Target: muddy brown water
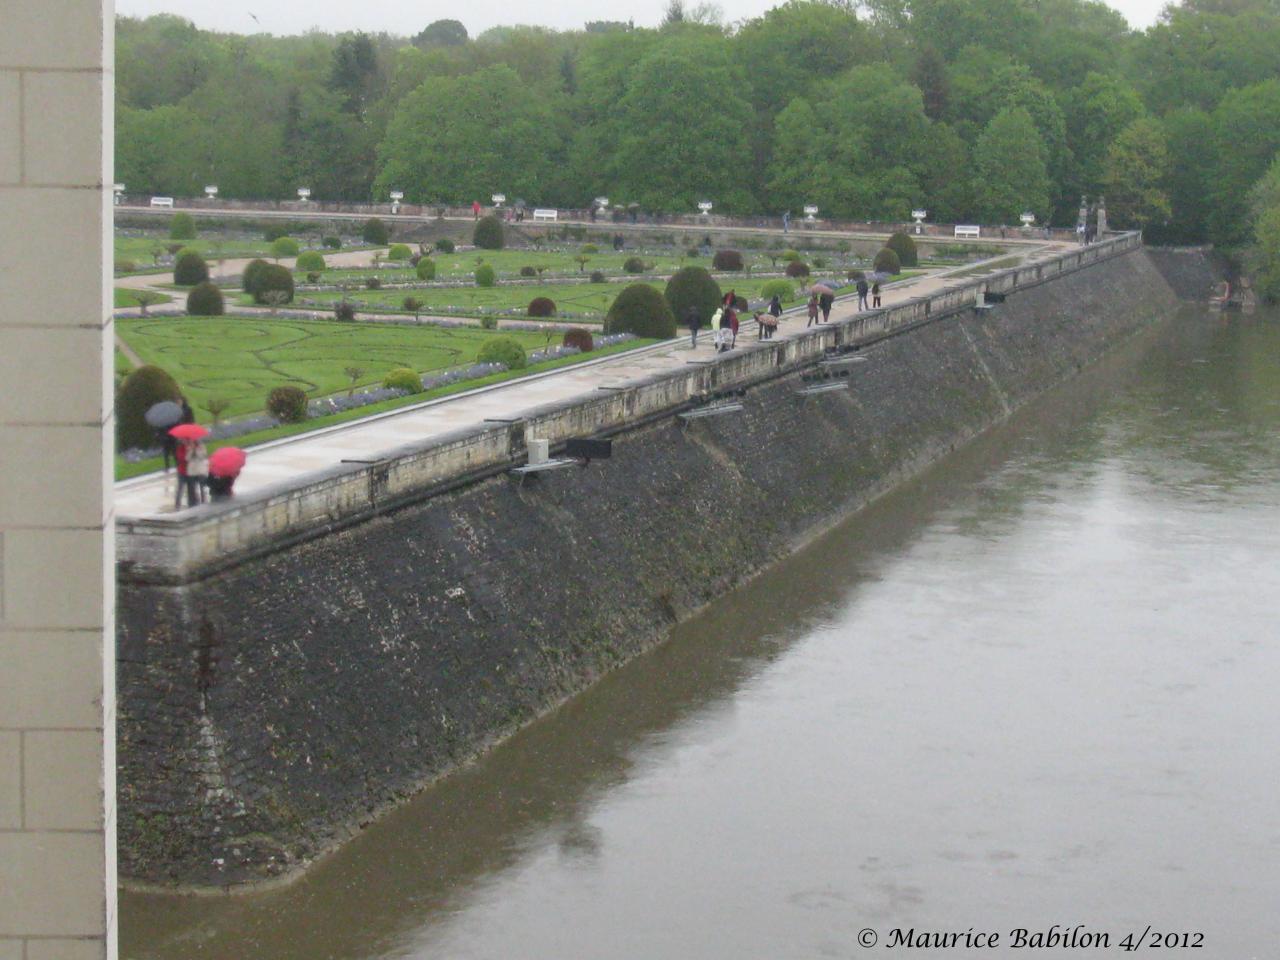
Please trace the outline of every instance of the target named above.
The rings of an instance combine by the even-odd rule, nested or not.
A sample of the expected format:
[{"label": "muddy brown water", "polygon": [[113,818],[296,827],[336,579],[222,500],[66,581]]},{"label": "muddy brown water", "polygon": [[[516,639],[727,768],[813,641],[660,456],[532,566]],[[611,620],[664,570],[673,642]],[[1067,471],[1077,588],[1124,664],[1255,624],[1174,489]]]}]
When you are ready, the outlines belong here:
[{"label": "muddy brown water", "polygon": [[1275,957],[1280,938],[1280,618],[1280,315],[1222,318],[1190,310],[1142,334],[1106,360],[678,629],[673,638],[381,821],[287,888],[233,897],[121,896],[122,956],[136,960],[207,958],[270,960],[503,960],[975,956],[979,950],[885,948],[894,931],[1000,933],[999,957],[1020,928],[1049,935],[1053,926],[1112,937],[1108,949],[1057,949],[1070,957],[1121,955],[1124,935],[1189,934],[1172,953],[1209,958]]}]

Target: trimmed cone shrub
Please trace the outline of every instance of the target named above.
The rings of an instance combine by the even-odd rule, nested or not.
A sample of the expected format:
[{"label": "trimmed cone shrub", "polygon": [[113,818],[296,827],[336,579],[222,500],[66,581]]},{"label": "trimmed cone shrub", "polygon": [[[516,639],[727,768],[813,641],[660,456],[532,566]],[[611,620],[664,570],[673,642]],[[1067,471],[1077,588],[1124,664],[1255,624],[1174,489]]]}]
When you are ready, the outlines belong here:
[{"label": "trimmed cone shrub", "polygon": [[573,328],[565,332],[561,344],[566,347],[576,348],[583,352],[590,352],[594,347],[594,341],[591,332],[583,328]]},{"label": "trimmed cone shrub", "polygon": [[268,261],[261,259],[254,259],[247,264],[242,274],[241,286],[244,292],[256,296],[258,283],[262,275],[262,271],[271,265]]},{"label": "trimmed cone shrub", "polygon": [[290,237],[286,236],[278,238],[271,243],[271,253],[274,258],[278,259],[288,257],[295,257],[299,254],[300,246],[297,240]]},{"label": "trimmed cone shrub", "polygon": [[739,251],[730,249],[716,251],[713,260],[713,269],[724,271],[740,271],[744,269],[744,260],[742,255]]},{"label": "trimmed cone shrub", "polygon": [[476,285],[483,287],[493,287],[496,283],[496,273],[492,265],[486,264],[481,264],[476,270],[474,275]]},{"label": "trimmed cone shrub", "polygon": [[340,237],[332,235],[323,237],[322,244],[326,249],[337,250],[342,246]]},{"label": "trimmed cone shrub", "polygon": [[484,363],[502,363],[510,370],[524,369],[527,365],[527,356],[520,344],[512,338],[504,336],[496,336],[486,340],[477,354],[477,362]]},{"label": "trimmed cone shrub", "polygon": [[416,274],[418,279],[424,281],[434,280],[436,276],[436,265],[434,261],[424,256],[416,265]]},{"label": "trimmed cone shrub", "polygon": [[154,404],[164,401],[180,401],[182,395],[178,384],[167,372],[158,367],[149,365],[137,368],[126,377],[117,395],[115,404],[117,445],[120,450],[135,448],[148,448],[157,444],[156,431],[145,420],[145,413]]},{"label": "trimmed cone shrub", "polygon": [[380,246],[386,245],[390,238],[390,231],[385,222],[375,216],[364,223],[361,235],[364,242],[371,245]]},{"label": "trimmed cone shrub", "polygon": [[590,276],[590,283],[603,283],[607,281],[603,272],[597,270],[592,272]]},{"label": "trimmed cone shrub", "polygon": [[317,251],[310,250],[301,253],[298,255],[295,267],[298,271],[307,273],[318,272],[323,272],[326,268],[326,263],[322,254]]},{"label": "trimmed cone shrub", "polygon": [[520,267],[519,274],[523,277],[535,277],[537,273],[536,269],[530,265],[525,265]]},{"label": "trimmed cone shrub", "polygon": [[195,286],[187,296],[187,314],[194,316],[218,316],[223,314],[225,310],[224,296],[219,288],[213,283],[206,281]]},{"label": "trimmed cone shrub", "polygon": [[873,262],[873,266],[876,271],[895,275],[901,272],[901,263],[897,253],[886,246],[877,253]]},{"label": "trimmed cone shrub", "polygon": [[300,388],[292,385],[286,385],[273,388],[268,395],[265,407],[267,413],[284,423],[300,423],[308,418],[306,393]]},{"label": "trimmed cone shrub", "polygon": [[549,298],[545,297],[537,297],[530,302],[527,309],[527,315],[533,317],[550,317],[555,315],[557,308],[555,302]]},{"label": "trimmed cone shrub", "polygon": [[645,263],[641,257],[629,257],[624,262],[623,268],[625,272],[637,274],[645,272]]},{"label": "trimmed cone shrub", "polygon": [[809,266],[803,261],[797,259],[788,262],[784,272],[786,276],[796,278],[809,276],[810,272]]},{"label": "trimmed cone shrub", "polygon": [[456,249],[456,245],[452,239],[446,237],[438,240],[435,244],[435,249],[442,253],[454,253]]},{"label": "trimmed cone shrub", "polygon": [[703,267],[690,266],[677,271],[667,283],[663,295],[671,313],[683,325],[690,306],[697,306],[704,325],[708,322],[720,302],[723,294],[718,284]]},{"label": "trimmed cone shrub", "polygon": [[[637,283],[627,287],[616,297],[607,314],[604,325],[604,333],[632,333],[638,336],[665,339],[675,336],[676,320],[668,299],[649,284]],[[706,316],[711,314],[719,297],[719,288],[712,282],[716,292]],[[668,292],[672,288],[669,281]]]},{"label": "trimmed cone shrub", "polygon": [[180,211],[173,216],[170,226],[170,238],[177,240],[184,240],[193,239],[197,236],[196,225],[192,215]]},{"label": "trimmed cone shrub", "polygon": [[420,377],[412,368],[402,367],[393,369],[384,377],[383,388],[403,390],[411,394],[423,392],[423,385]]},{"label": "trimmed cone shrub", "polygon": [[288,294],[280,303],[291,303],[294,295],[294,281],[291,271],[284,266],[273,264],[268,264],[258,272],[253,293],[255,303],[265,305],[269,304],[277,306],[268,295],[274,291],[281,291]]},{"label": "trimmed cone shrub", "polygon": [[502,223],[497,217],[490,215],[482,218],[476,223],[473,234],[473,244],[480,249],[498,250],[503,249],[505,242],[504,229]]},{"label": "trimmed cone shrub", "polygon": [[407,245],[398,243],[391,246],[388,252],[388,259],[395,261],[407,261],[413,256],[411,248]]},{"label": "trimmed cone shrub", "polygon": [[886,248],[892,250],[897,254],[901,267],[915,267],[918,263],[918,251],[914,241],[907,233],[899,231],[892,234],[886,244]]},{"label": "trimmed cone shrub", "polygon": [[776,279],[767,281],[761,285],[760,292],[762,298],[769,302],[775,294],[784,303],[794,297],[794,288],[792,284],[785,280]]},{"label": "trimmed cone shrub", "polygon": [[209,272],[207,263],[198,253],[189,252],[181,255],[176,259],[174,270],[174,284],[181,286],[193,286],[209,279]]}]

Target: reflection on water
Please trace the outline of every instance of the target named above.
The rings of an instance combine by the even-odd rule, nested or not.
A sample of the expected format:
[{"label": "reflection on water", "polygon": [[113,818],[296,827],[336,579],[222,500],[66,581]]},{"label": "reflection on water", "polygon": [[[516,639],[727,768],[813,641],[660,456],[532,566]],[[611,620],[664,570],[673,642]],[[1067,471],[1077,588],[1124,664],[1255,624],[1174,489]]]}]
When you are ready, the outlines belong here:
[{"label": "reflection on water", "polygon": [[290,888],[235,898],[122,897],[123,955],[132,958],[451,958],[806,958],[880,955],[857,945],[861,929],[995,930],[1081,923],[1119,939],[1131,930],[1204,931],[1207,957],[1273,957],[1280,928],[1273,901],[1280,879],[1276,687],[1280,680],[1274,609],[1280,601],[1280,325],[1274,315],[1226,322],[1193,313],[1171,321],[679,629],[677,636],[370,829]]}]

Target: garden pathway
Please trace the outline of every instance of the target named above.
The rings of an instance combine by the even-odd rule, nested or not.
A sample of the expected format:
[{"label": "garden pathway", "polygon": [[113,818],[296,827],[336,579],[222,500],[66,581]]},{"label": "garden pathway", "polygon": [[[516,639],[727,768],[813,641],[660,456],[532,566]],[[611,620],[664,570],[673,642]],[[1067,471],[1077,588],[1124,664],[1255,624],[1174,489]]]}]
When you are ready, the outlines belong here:
[{"label": "garden pathway", "polygon": [[[552,402],[588,395],[603,387],[620,387],[635,379],[715,357],[710,338],[704,330],[695,351],[686,336],[632,352],[458,394],[250,448],[248,464],[235,489],[242,494],[285,482],[298,482],[310,473],[328,468],[343,460],[376,460],[398,447],[497,418],[518,418],[522,412]],[[142,517],[172,510],[172,478],[154,474],[115,484],[115,512],[122,517]],[[934,292],[970,277],[982,264],[972,264],[887,287],[883,299],[886,305]],[[777,336],[783,338],[802,334],[806,325],[804,307],[784,313]],[[832,319],[843,319],[858,313],[856,295],[837,298]],[[1024,253],[1024,261],[1036,260],[1061,251],[1065,244],[1050,243]],[[748,343],[755,342],[753,333],[742,337]]]}]

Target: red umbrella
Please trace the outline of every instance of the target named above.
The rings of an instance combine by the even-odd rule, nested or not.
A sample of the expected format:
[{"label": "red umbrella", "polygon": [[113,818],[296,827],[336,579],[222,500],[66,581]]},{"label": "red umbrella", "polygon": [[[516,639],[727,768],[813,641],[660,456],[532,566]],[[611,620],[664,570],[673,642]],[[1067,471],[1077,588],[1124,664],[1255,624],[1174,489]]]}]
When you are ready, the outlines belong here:
[{"label": "red umbrella", "polygon": [[246,454],[242,449],[234,447],[223,447],[212,454],[209,458],[209,472],[211,476],[216,476],[237,477],[246,462]]},{"label": "red umbrella", "polygon": [[206,428],[198,424],[192,423],[180,424],[170,429],[169,433],[176,438],[186,440],[193,440],[200,439],[209,435],[210,431]]}]

